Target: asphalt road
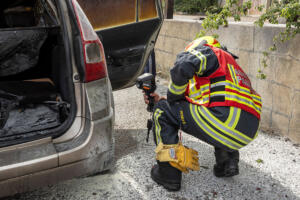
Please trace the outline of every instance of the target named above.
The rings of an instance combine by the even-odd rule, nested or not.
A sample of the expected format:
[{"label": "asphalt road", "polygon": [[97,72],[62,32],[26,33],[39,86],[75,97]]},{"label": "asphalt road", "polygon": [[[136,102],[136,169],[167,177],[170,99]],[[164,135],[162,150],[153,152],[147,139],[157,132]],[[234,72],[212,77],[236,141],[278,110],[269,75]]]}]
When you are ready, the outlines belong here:
[{"label": "asphalt road", "polygon": [[[201,169],[199,172],[193,172],[183,175],[182,189],[178,192],[168,192],[153,182],[150,177],[150,171],[151,167],[155,162],[154,146],[152,136],[149,143],[145,142],[146,133],[145,124],[149,115],[146,111],[146,107],[143,102],[142,96],[140,91],[134,87],[128,89],[114,92],[116,108],[116,124],[115,128],[116,146],[116,166],[110,173],[84,178],[76,179],[55,185],[46,187],[35,191],[17,196],[9,199],[34,200],[66,200],[79,199],[83,200],[110,199],[172,199],[176,200],[197,199],[235,199],[239,200],[244,199],[292,199],[290,200],[300,199],[300,148],[284,138],[277,136],[272,136],[265,134],[260,134],[256,140],[241,150],[240,167],[240,175],[230,178],[216,178],[212,173],[212,169],[215,161],[212,147],[190,136],[184,134],[183,139],[184,144],[195,149],[199,152]],[[159,92],[163,93],[166,89],[164,80],[160,80]]]}]

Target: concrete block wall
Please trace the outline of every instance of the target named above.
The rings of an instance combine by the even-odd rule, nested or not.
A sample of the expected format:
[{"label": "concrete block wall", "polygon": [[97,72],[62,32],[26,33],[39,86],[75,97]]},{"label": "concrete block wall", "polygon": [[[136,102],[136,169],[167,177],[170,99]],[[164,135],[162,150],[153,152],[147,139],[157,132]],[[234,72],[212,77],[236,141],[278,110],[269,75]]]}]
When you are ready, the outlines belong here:
[{"label": "concrete block wall", "polygon": [[[263,28],[259,28],[250,23],[231,23],[228,28],[222,28],[216,32],[219,34],[219,41],[228,47],[228,49],[239,56],[238,62],[251,79],[253,86],[262,97],[263,103],[263,107],[261,125],[261,130],[286,136],[296,143],[300,143],[300,45],[300,35],[292,40],[284,44],[279,45],[277,51],[271,54],[268,62],[268,66],[264,71],[267,77],[264,81],[256,78],[257,72],[261,64],[263,57],[263,52],[271,46],[273,36],[281,31],[284,28],[280,25],[274,26],[269,25]],[[161,71],[163,77],[169,78],[169,69],[172,67],[178,53],[183,50],[188,43],[193,40],[201,28],[200,22],[192,20],[165,20],[155,47],[158,71]]]}]

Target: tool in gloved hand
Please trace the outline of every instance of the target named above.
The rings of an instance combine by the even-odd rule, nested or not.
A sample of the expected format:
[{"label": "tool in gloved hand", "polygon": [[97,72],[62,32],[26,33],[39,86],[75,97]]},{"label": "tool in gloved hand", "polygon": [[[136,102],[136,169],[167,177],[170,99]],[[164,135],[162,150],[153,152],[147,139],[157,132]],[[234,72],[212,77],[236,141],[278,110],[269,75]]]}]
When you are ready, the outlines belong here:
[{"label": "tool in gloved hand", "polygon": [[[142,89],[145,93],[149,100],[149,105],[148,103],[147,111],[152,113],[153,112],[154,104],[154,97],[153,97],[149,94],[153,93],[156,89],[155,79],[154,75],[149,73],[145,73],[143,74],[137,78],[137,80],[136,84],[137,88]],[[148,134],[147,132],[147,137],[146,141],[148,142],[151,129],[152,129],[153,121],[150,119],[148,119],[147,124]]]},{"label": "tool in gloved hand", "polygon": [[156,89],[155,78],[152,74],[148,73],[145,73],[143,74],[137,78],[136,86],[140,89],[142,89],[145,93],[149,100],[149,103],[147,109],[148,112],[153,112],[154,102],[154,97],[153,97],[150,95],[152,92],[153,94]]}]

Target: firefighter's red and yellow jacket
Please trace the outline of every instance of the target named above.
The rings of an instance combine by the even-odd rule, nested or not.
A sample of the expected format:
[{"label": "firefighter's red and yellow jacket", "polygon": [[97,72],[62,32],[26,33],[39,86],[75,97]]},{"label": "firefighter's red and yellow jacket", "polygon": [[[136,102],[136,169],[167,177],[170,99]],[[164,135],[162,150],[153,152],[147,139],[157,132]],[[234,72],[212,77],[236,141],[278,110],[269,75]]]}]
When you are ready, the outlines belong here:
[{"label": "firefighter's red and yellow jacket", "polygon": [[196,41],[188,46],[185,51],[179,54],[175,64],[171,71],[171,81],[168,92],[168,101],[172,102],[185,97],[191,103],[208,107],[227,106],[237,107],[254,115],[259,119],[262,107],[261,98],[254,90],[248,77],[238,64],[230,53],[223,50],[222,49],[207,45],[198,45]]}]

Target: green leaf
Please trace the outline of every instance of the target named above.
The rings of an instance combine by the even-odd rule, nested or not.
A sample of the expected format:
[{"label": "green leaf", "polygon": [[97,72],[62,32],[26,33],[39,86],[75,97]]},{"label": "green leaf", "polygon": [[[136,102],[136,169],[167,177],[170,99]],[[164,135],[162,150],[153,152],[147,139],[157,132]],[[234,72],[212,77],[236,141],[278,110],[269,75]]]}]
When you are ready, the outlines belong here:
[{"label": "green leaf", "polygon": [[272,51],[276,51],[277,49],[278,48],[274,45],[270,47],[269,50]]},{"label": "green leaf", "polygon": [[265,162],[261,159],[257,159],[256,162],[262,164]]},{"label": "green leaf", "polygon": [[264,57],[270,56],[269,55],[269,53],[265,51],[263,53]]},{"label": "green leaf", "polygon": [[265,7],[264,5],[259,5],[261,6],[257,6],[256,9],[258,9],[258,11],[262,12]]}]

